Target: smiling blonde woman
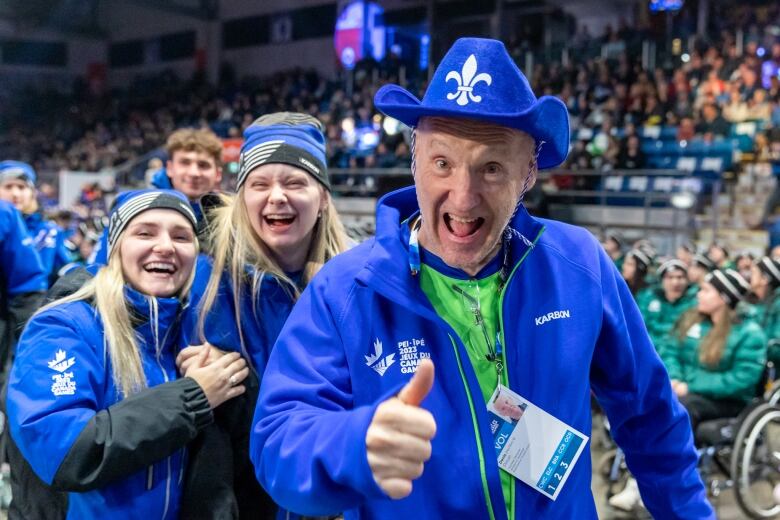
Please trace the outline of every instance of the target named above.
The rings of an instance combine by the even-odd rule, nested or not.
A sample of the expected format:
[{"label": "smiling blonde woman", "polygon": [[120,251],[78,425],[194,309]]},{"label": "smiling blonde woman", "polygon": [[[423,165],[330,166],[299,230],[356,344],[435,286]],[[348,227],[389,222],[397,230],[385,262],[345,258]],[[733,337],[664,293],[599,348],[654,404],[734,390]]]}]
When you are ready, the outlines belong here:
[{"label": "smiling blonde woman", "polygon": [[165,190],[149,190],[122,194],[111,216],[109,227],[109,262],[82,289],[41,309],[28,324],[22,336],[9,381],[8,414],[11,433],[20,450],[37,475],[56,490],[69,492],[68,518],[126,518],[132,517],[177,518],[188,443],[212,420],[212,409],[244,392],[242,382],[249,370],[238,354],[225,355],[216,363],[206,365],[206,353],[180,378],[175,365],[176,351],[182,346],[181,317],[187,305],[198,248],[193,210],[181,193]]}]

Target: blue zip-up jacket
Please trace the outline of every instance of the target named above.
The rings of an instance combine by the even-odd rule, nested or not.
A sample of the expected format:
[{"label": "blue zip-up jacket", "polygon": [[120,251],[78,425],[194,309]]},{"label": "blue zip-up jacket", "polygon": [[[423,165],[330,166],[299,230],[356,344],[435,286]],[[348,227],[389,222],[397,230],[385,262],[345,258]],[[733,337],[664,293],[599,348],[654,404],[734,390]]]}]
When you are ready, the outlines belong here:
[{"label": "blue zip-up jacket", "polygon": [[65,245],[64,232],[53,222],[45,220],[40,212],[36,212],[25,216],[25,223],[29,234],[38,253],[45,271],[51,282],[56,278],[58,272],[62,267],[70,262],[70,254]]},{"label": "blue zip-up jacket", "polygon": [[[252,300],[251,287],[243,287],[239,302],[242,319],[240,324],[246,350],[252,366],[259,375],[263,374],[273,345],[293,306],[292,292],[284,289],[281,283],[272,276],[262,277],[256,301]],[[227,274],[223,273],[215,302],[206,318],[204,325],[205,340],[222,350],[241,352],[241,344],[236,317],[233,285]],[[190,333],[189,344],[200,344],[197,327],[201,302],[212,271],[213,259],[201,253],[196,261],[196,274],[190,294],[193,304],[188,311],[185,320],[185,327]]]},{"label": "blue zip-up jacket", "polygon": [[48,287],[47,276],[31,238],[28,233],[21,215],[12,204],[5,201],[0,201],[0,267],[3,273],[5,292],[10,299],[25,293],[45,291]]},{"label": "blue zip-up jacket", "polygon": [[[281,506],[310,515],[345,511],[345,519],[452,518],[486,518],[504,520],[507,516],[486,408],[466,351],[453,329],[436,314],[409,268],[407,218],[418,211],[415,192],[410,188],[386,195],[378,204],[376,237],[328,262],[306,289],[288,319],[273,350],[262,383],[250,448],[258,479]],[[563,223],[533,219],[521,206],[512,220],[511,261],[513,268],[501,299],[505,364],[510,388],[566,423],[587,434],[591,431],[590,397],[592,388],[610,419],[615,440],[624,449],[629,467],[637,479],[646,505],[655,518],[715,518],[696,468],[697,462],[688,417],[674,396],[666,372],[651,343],[631,294],[610,259],[587,231]],[[437,368],[434,387],[423,403],[437,421],[437,434],[432,443],[432,456],[408,498],[392,501],[376,484],[367,461],[365,436],[377,406],[402,388],[413,376],[398,350],[416,344],[418,354],[429,354]],[[591,491],[591,462],[587,455],[578,461],[555,502],[515,480],[515,519],[598,517]],[[387,363],[383,372],[368,366],[378,355]]]},{"label": "blue zip-up jacket", "polygon": [[[286,291],[275,277],[267,276],[262,278],[256,300],[252,298],[249,279],[242,289],[238,304],[241,314],[240,322],[236,319],[233,283],[223,271],[217,296],[204,324],[205,340],[223,350],[241,352],[256,372],[244,381],[246,393],[225,406],[217,415],[216,423],[204,433],[200,450],[192,452],[184,499],[183,517],[193,516],[215,518],[232,517],[237,507],[239,516],[271,518],[290,519],[299,517],[278,509],[256,481],[249,455],[249,437],[258,390],[258,380],[262,379],[271,349],[293,305],[292,291]],[[185,319],[185,328],[191,335],[190,344],[202,343],[197,326],[202,298],[213,269],[213,260],[202,253],[196,264],[196,274],[191,291],[192,302],[199,302],[191,306]],[[243,336],[245,351],[241,350],[240,330]],[[247,275],[250,280],[253,269],[247,266]]]},{"label": "blue zip-up jacket", "polygon": [[175,358],[181,340],[180,329],[181,303],[175,298],[152,298],[126,287],[125,295],[132,307],[132,318],[139,342],[139,350],[148,388],[122,400],[113,381],[111,363],[105,346],[101,320],[95,308],[87,301],[64,303],[39,313],[32,318],[21,338],[9,382],[7,403],[11,433],[21,452],[41,479],[58,490],[69,491],[68,518],[177,519],[186,455],[186,445],[213,419],[210,407],[201,387],[191,378],[178,379]]}]

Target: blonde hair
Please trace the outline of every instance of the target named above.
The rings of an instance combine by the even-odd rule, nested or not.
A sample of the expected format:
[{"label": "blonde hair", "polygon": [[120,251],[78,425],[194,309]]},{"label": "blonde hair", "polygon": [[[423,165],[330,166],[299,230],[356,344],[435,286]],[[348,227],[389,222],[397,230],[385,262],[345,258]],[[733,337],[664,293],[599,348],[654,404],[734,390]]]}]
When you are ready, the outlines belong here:
[{"label": "blonde hair", "polygon": [[35,187],[31,187],[32,195],[29,202],[26,207],[22,209],[21,213],[25,215],[30,215],[37,212],[40,207],[37,200],[36,191]]},{"label": "blonde hair", "polygon": [[[296,285],[287,275],[252,226],[244,198],[245,187],[241,186],[235,196],[220,194],[222,205],[209,212],[209,235],[213,257],[212,271],[202,300],[198,323],[198,328],[201,341],[205,341],[204,329],[206,317],[215,303],[223,271],[229,277],[233,290],[233,304],[242,352],[247,355],[241,324],[240,301],[246,285],[250,285],[253,309],[256,315],[255,306],[264,275],[271,275],[278,279],[294,301],[300,292]],[[337,211],[330,200],[314,226],[301,281],[302,286],[306,286],[326,262],[347,248],[348,239]],[[329,193],[318,184],[324,197],[330,198]],[[254,267],[253,273],[247,273],[246,266]]]},{"label": "blonde hair", "polygon": [[[719,319],[713,320],[713,327],[701,341],[698,348],[699,352],[699,361],[704,365],[711,367],[717,366],[722,358],[731,328],[737,317],[736,311],[724,305],[717,313],[720,314]],[[700,323],[706,319],[706,315],[693,308],[685,313],[678,322],[677,329],[678,338],[682,342],[689,329],[696,324]]]},{"label": "blonde hair", "polygon": [[[126,284],[122,270],[122,260],[119,246],[125,235],[123,231],[111,253],[107,265],[99,270],[95,276],[74,293],[59,299],[42,307],[36,314],[66,303],[84,300],[93,301],[103,325],[104,346],[111,361],[113,382],[123,397],[127,397],[147,387],[147,381],[143,369],[138,342],[138,336],[132,324],[130,307],[124,294],[124,288]],[[188,294],[194,280],[195,270],[194,264],[190,275],[178,294],[183,301],[182,296]],[[155,331],[158,325],[156,321],[156,309],[157,301],[155,297],[146,295],[153,309],[151,317]],[[161,346],[156,337],[156,353],[159,357]],[[199,247],[195,237],[196,257]]]},{"label": "blonde hair", "polygon": [[211,131],[207,129],[201,129],[185,128],[173,132],[168,138],[165,145],[168,156],[172,161],[175,152],[182,150],[189,152],[192,151],[205,153],[213,158],[217,167],[221,167],[223,146],[221,140]]}]

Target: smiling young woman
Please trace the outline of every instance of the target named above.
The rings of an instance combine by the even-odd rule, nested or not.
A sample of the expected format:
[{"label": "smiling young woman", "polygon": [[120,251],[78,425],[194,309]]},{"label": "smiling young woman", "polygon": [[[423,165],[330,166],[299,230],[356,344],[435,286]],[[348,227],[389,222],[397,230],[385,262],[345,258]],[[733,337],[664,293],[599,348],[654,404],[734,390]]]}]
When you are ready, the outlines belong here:
[{"label": "smiling young woman", "polygon": [[157,518],[178,518],[187,445],[212,420],[212,409],[245,392],[242,383],[250,371],[238,354],[224,355],[217,363],[207,364],[205,354],[180,377],[175,363],[176,353],[186,340],[180,321],[188,302],[198,244],[195,234],[195,214],[182,194],[167,189],[122,193],[110,217],[107,264],[81,289],[42,308],[28,324],[22,336],[8,385],[8,416],[13,438],[37,475],[56,490],[69,492],[68,518],[124,517],[141,514]]},{"label": "smiling young woman", "polygon": [[[235,504],[240,516],[259,517],[273,516],[276,508],[256,481],[248,453],[248,439],[257,393],[271,349],[298,296],[324,263],[346,249],[347,238],[337,212],[332,204],[325,155],[325,140],[321,124],[314,117],[295,113],[279,113],[262,116],[245,131],[235,196],[222,195],[222,205],[208,212],[211,257],[200,255],[192,298],[200,302],[191,315],[198,335],[198,343],[207,342],[212,345],[212,361],[225,351],[242,352],[254,370],[247,382],[247,394],[230,407],[235,412],[230,420],[218,421],[214,428],[224,427],[228,433],[207,431],[201,438],[202,448],[191,459],[185,500],[189,509],[182,513],[208,517],[223,517]],[[198,356],[203,347],[193,346],[182,351],[177,361],[182,371]],[[225,485],[219,489],[200,479],[201,475],[222,472]],[[219,444],[219,438],[232,438],[230,445]],[[224,456],[232,449],[233,457]],[[224,462],[232,460],[233,468]]]}]

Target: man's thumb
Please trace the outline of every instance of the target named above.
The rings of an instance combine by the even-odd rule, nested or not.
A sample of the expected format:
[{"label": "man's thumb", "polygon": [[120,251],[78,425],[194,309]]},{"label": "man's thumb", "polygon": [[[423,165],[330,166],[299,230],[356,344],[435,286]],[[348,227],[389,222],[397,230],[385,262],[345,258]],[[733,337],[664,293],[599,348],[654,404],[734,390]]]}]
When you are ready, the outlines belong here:
[{"label": "man's thumb", "polygon": [[406,404],[415,406],[419,406],[420,404],[428,394],[432,388],[434,381],[434,363],[429,359],[425,359],[420,362],[414,375],[407,385],[402,388],[398,395],[399,399]]}]

